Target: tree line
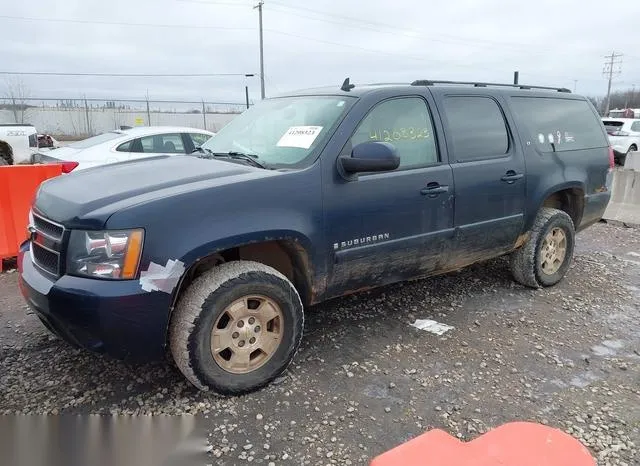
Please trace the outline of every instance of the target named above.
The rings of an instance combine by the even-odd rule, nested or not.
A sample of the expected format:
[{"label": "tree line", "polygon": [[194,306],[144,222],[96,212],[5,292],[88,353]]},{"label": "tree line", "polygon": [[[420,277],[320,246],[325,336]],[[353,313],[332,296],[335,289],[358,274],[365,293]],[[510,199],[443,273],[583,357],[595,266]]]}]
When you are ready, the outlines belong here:
[{"label": "tree line", "polygon": [[[612,91],[610,97],[610,104],[609,106],[610,110],[616,109],[635,108],[640,108],[640,89],[631,88],[624,90]],[[589,98],[599,112],[603,113],[604,111],[606,100],[606,96],[590,96]]]}]

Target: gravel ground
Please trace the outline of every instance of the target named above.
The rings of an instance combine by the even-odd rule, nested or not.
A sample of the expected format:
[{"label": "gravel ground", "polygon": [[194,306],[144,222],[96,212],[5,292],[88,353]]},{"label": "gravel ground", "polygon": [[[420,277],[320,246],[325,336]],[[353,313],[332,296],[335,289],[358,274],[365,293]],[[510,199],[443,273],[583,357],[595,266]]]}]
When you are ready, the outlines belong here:
[{"label": "gravel ground", "polygon": [[[467,441],[495,426],[514,420],[529,420],[555,426],[582,440],[602,465],[640,465],[640,230],[598,223],[578,236],[575,260],[565,281],[553,288],[533,291],[512,282],[505,258],[489,261],[446,276],[394,285],[329,302],[308,310],[302,347],[286,374],[264,390],[243,397],[225,398],[202,393],[187,385],[174,367],[168,364],[130,365],[67,347],[65,343],[51,336],[25,307],[16,287],[16,273],[0,274],[0,413],[159,413],[204,415],[210,441],[209,462],[216,464],[365,464],[377,455],[435,426]],[[416,319],[431,319],[455,327],[441,337],[409,326]]]}]

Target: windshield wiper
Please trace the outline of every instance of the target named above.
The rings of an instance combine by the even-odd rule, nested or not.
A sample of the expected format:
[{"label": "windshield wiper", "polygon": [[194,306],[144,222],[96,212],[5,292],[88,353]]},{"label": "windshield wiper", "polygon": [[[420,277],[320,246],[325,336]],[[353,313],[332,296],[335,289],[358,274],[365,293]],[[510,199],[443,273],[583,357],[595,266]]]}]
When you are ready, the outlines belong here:
[{"label": "windshield wiper", "polygon": [[242,160],[247,162],[251,165],[259,168],[266,169],[266,166],[257,160],[258,156],[254,154],[248,154],[234,151],[224,152],[214,152],[209,149],[203,148],[198,149],[204,153],[197,157],[206,159],[217,158],[228,158]]}]

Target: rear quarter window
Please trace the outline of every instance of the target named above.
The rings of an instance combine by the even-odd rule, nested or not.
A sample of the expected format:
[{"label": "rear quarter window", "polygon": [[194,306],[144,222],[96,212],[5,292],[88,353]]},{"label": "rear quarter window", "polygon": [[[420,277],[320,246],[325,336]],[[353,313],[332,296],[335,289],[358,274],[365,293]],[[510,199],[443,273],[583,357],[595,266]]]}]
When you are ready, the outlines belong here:
[{"label": "rear quarter window", "polygon": [[560,98],[532,97],[511,97],[511,105],[515,115],[520,124],[524,124],[526,131],[540,152],[558,152],[608,147],[608,142],[602,130],[600,121],[586,101]]}]

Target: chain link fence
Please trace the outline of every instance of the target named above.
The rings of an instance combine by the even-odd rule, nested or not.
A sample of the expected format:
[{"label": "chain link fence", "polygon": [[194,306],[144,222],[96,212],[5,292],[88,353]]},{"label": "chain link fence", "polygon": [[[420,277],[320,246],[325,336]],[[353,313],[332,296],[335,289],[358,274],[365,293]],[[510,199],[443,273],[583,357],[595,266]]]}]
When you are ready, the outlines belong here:
[{"label": "chain link fence", "polygon": [[228,102],[152,100],[123,100],[38,98],[0,98],[0,124],[32,124],[39,133],[50,134],[59,139],[78,139],[127,126],[182,126],[209,130],[215,132],[248,107],[246,103]]}]

